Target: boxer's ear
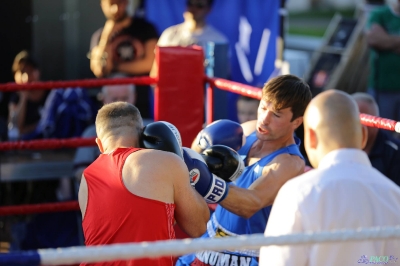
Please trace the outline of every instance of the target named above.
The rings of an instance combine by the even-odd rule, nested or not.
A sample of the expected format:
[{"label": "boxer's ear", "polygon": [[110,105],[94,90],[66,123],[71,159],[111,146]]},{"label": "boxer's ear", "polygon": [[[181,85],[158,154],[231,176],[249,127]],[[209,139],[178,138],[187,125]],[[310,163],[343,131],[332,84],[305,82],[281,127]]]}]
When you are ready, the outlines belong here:
[{"label": "boxer's ear", "polygon": [[95,138],[97,139],[95,140],[98,147],[101,153],[104,153],[104,148],[103,148],[101,140],[99,138]]},{"label": "boxer's ear", "polygon": [[318,140],[316,132],[312,129],[311,128],[307,128],[308,132],[309,140],[308,138],[309,147],[313,149],[316,149],[318,144]]},{"label": "boxer's ear", "polygon": [[368,131],[367,126],[364,126],[363,124],[362,129],[362,139],[361,148],[364,149],[367,143],[368,139]]},{"label": "boxer's ear", "polygon": [[303,117],[301,116],[297,118],[292,121],[292,125],[293,125],[295,131],[303,122]]}]

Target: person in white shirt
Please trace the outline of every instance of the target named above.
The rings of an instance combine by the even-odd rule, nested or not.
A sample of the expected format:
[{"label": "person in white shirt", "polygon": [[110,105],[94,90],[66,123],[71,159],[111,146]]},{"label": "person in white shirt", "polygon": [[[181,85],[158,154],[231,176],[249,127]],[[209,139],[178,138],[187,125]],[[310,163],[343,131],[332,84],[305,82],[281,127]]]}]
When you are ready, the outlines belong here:
[{"label": "person in white shirt", "polygon": [[[157,42],[157,46],[161,47],[178,46],[187,47],[195,45],[201,46],[205,52],[206,51],[207,43],[222,44],[229,44],[227,37],[222,33],[207,23],[206,20],[207,16],[211,10],[214,0],[186,0],[186,9],[183,14],[184,22],[180,24],[174,25],[164,30]],[[154,59],[150,75],[152,77],[158,77],[158,70],[157,61]],[[229,58],[228,52],[227,52],[225,57]]]},{"label": "person in white shirt", "polygon": [[187,8],[183,15],[184,17],[184,22],[180,24],[172,26],[163,31],[157,43],[158,46],[188,46],[196,44],[205,47],[207,42],[221,43],[225,44],[228,43],[228,39],[220,32],[206,22],[206,18],[211,10],[214,0],[187,0],[186,5]]},{"label": "person in white shirt", "polygon": [[[265,236],[274,236],[298,233],[324,231],[343,229],[351,229],[381,226],[395,226],[400,224],[400,190],[398,186],[378,171],[372,167],[367,155],[362,149],[366,142],[367,132],[360,122],[358,107],[349,94],[336,90],[328,90],[316,96],[307,107],[304,118],[305,142],[305,148],[311,163],[315,169],[288,181],[281,188],[274,202],[268,223],[265,232]],[[400,255],[400,239],[351,242],[342,242],[304,245],[270,246],[262,247],[260,251],[260,265],[294,265],[298,266],[305,265],[315,266],[320,265],[355,265],[375,260],[379,257],[394,263]]]}]

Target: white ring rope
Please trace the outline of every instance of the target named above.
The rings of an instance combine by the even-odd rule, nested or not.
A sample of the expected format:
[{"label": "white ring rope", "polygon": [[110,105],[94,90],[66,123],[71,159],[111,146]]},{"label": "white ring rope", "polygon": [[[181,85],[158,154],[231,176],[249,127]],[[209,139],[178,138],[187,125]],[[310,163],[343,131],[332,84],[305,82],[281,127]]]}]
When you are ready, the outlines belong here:
[{"label": "white ring rope", "polygon": [[395,126],[395,131],[398,133],[400,133],[400,122],[397,122]]},{"label": "white ring rope", "polygon": [[41,260],[41,265],[65,265],[83,262],[99,262],[119,260],[125,260],[137,258],[152,258],[171,255],[177,256],[204,250],[210,250],[219,251],[232,249],[251,248],[259,248],[262,246],[275,245],[311,244],[315,243],[370,240],[400,238],[400,225],[393,227],[380,227],[336,230],[334,231],[312,232],[270,237],[266,237],[262,234],[246,235],[235,237],[229,237],[206,239],[192,239],[161,241],[123,244],[117,244],[104,246],[77,247],[54,249],[48,249],[38,250]]}]

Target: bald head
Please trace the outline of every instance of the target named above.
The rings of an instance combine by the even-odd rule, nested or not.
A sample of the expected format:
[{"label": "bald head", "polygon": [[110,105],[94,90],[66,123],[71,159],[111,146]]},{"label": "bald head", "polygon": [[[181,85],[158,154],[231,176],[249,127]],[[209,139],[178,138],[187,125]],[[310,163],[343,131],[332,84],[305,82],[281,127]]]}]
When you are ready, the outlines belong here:
[{"label": "bald head", "polygon": [[349,94],[336,90],[328,90],[316,96],[310,103],[306,110],[304,118],[305,140],[305,147],[309,158],[314,167],[318,166],[319,162],[325,155],[331,151],[342,148],[354,148],[361,149],[363,144],[363,130],[360,122],[358,106]]}]

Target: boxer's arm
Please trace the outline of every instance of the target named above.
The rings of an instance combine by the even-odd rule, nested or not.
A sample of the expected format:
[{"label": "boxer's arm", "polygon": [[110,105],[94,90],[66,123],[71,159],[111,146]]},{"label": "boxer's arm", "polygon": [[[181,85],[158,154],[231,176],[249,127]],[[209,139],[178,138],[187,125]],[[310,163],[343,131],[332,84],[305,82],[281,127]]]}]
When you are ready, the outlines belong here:
[{"label": "boxer's arm", "polygon": [[78,198],[79,206],[81,210],[82,215],[82,219],[84,218],[86,210],[87,205],[88,189],[87,183],[85,178],[83,174],[82,175],[81,182],[79,187]]},{"label": "boxer's arm", "polygon": [[126,17],[125,19],[117,23],[112,20],[107,20],[102,31],[98,44],[91,49],[90,56],[90,67],[92,71],[96,77],[102,77],[108,75],[113,70],[114,66],[112,57],[112,53],[110,43],[113,37],[125,28],[131,24],[131,17]]},{"label": "boxer's arm", "polygon": [[393,51],[398,49],[400,45],[400,36],[390,35],[389,35],[381,25],[377,24],[373,24],[370,29],[366,34],[367,38],[368,45],[379,50],[386,50]]},{"label": "boxer's arm", "polygon": [[111,53],[109,45],[105,46],[96,46],[91,50],[90,63],[90,68],[94,75],[99,78],[103,77],[109,74],[111,71],[113,67],[112,58],[111,60],[112,53]]},{"label": "boxer's arm", "polygon": [[298,156],[286,154],[281,154],[274,159],[271,163],[264,167],[262,176],[252,183],[248,189],[240,188],[235,186],[231,186],[227,197],[219,204],[229,211],[245,218],[250,218],[255,213],[265,207],[272,205],[279,190],[286,181],[303,173],[305,164],[303,160]]},{"label": "boxer's arm", "polygon": [[173,179],[174,191],[174,202],[176,206],[175,213],[175,217],[176,221],[183,231],[185,231],[190,237],[200,237],[206,230],[206,225],[209,218],[209,210],[204,198],[194,190],[190,184],[189,173],[185,163],[181,160],[174,160],[171,164],[169,169]]},{"label": "boxer's arm", "polygon": [[128,156],[123,167],[122,176],[124,184],[128,191],[138,196],[163,202],[175,204],[174,218],[181,228],[189,235],[193,237],[199,236],[205,232],[206,228],[206,224],[209,218],[209,212],[208,207],[203,198],[191,187],[188,170],[182,159],[174,153],[149,149],[144,149],[137,152],[134,152]]},{"label": "boxer's arm", "polygon": [[117,72],[121,72],[133,75],[145,74],[150,72],[155,56],[154,50],[157,43],[157,38],[152,38],[154,39],[150,39],[144,43],[145,52],[143,58],[131,61],[118,64],[116,67]]}]

